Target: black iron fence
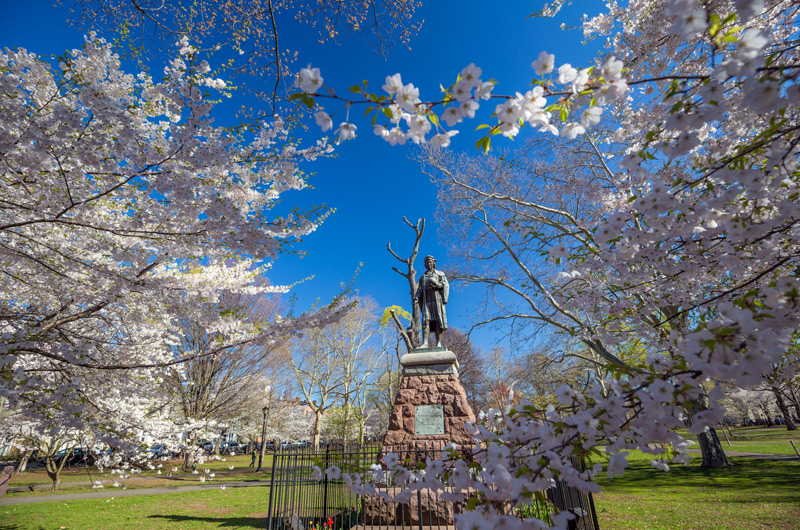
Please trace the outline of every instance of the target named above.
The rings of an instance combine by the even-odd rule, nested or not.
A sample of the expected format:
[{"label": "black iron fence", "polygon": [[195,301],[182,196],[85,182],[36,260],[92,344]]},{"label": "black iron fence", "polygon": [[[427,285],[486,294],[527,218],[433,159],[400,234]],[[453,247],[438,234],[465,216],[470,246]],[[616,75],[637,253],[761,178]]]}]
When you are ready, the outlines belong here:
[{"label": "black iron fence", "polygon": [[[379,464],[386,453],[395,452],[404,463],[424,462],[427,457],[438,458],[441,453],[442,444],[424,444],[388,448],[379,444],[346,446],[336,445],[321,446],[318,450],[308,447],[296,447],[281,449],[274,455],[268,513],[268,530],[374,530],[421,529],[452,530],[455,525],[455,516],[467,509],[465,503],[451,501],[441,492],[423,489],[401,499],[394,498],[403,490],[388,482],[375,484],[376,494],[355,495],[340,477],[325,474],[325,470],[334,466],[346,472],[359,471],[363,483],[375,478],[370,466]],[[556,512],[568,510],[576,516],[570,527],[576,530],[599,530],[592,497],[556,480],[556,486],[528,502],[523,507],[507,505],[505,511],[523,518],[534,517],[547,521]],[[314,475],[314,466],[322,471],[322,477]]]}]

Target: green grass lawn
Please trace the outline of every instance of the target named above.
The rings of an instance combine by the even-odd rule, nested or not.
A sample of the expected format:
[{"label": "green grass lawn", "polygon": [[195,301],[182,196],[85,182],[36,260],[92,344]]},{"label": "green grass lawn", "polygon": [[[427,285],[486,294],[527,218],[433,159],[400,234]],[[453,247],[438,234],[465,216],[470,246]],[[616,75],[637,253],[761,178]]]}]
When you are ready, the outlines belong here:
[{"label": "green grass lawn", "polygon": [[699,457],[689,466],[675,466],[667,473],[654,469],[645,458],[636,454],[624,476],[610,479],[606,475],[599,481],[605,490],[594,497],[601,530],[794,530],[800,527],[800,463],[782,462],[745,458],[731,458],[734,466],[715,470],[705,470],[699,467]]},{"label": "green grass lawn", "polygon": [[[767,442],[763,443],[752,443],[732,441],[731,446],[724,442],[723,443],[723,449],[727,451],[738,451],[758,453],[780,454],[797,456],[797,454],[788,442],[777,442],[771,443]],[[800,443],[795,442],[799,450],[800,448]]]},{"label": "green grass lawn", "polygon": [[247,488],[230,488],[223,491],[218,489],[165,495],[124,496],[124,492],[112,499],[100,499],[5,506],[0,506],[0,526],[5,530],[126,530],[132,529],[155,530],[204,530],[212,528],[223,528],[227,530],[262,529],[266,526],[266,515],[269,491],[269,487],[251,487]]},{"label": "green grass lawn", "polygon": [[[800,451],[800,430],[788,431],[784,426],[766,427],[746,427],[734,428],[729,431],[725,428],[717,428],[717,432],[724,450],[774,454],[797,455],[789,441],[794,441]],[[678,430],[679,434],[689,440],[696,441],[696,437],[685,430]],[[698,449],[697,445],[692,448]]]},{"label": "green grass lawn", "polygon": [[[741,441],[748,442],[759,442],[782,441],[794,440],[795,443],[800,442],[800,430],[788,431],[785,426],[766,427],[756,427],[734,428],[730,430],[729,439],[733,442]],[[724,436],[722,429],[718,429],[718,433],[724,444]]]}]

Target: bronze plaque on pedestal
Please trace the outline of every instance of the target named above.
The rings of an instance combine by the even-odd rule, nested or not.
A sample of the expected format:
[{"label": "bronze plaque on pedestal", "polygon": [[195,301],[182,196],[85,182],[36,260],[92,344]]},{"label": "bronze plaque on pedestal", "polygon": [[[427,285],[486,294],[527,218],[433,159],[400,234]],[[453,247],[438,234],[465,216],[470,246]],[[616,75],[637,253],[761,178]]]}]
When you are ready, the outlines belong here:
[{"label": "bronze plaque on pedestal", "polygon": [[440,435],[444,434],[444,418],[442,405],[424,405],[422,406],[415,406],[415,435]]}]

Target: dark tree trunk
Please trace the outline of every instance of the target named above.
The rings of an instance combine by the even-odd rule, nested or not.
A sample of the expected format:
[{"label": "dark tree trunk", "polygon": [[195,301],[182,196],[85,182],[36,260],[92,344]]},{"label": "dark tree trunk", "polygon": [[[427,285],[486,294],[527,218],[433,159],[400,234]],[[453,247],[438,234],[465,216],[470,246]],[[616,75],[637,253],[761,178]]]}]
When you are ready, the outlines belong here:
[{"label": "dark tree trunk", "polygon": [[761,410],[762,408],[762,411],[766,417],[767,422],[767,426],[769,427],[774,425],[774,423],[770,414],[769,409],[766,405],[762,405]]},{"label": "dark tree trunk", "polygon": [[[697,437],[702,456],[702,460],[701,467],[712,469],[729,466],[730,464],[725,453],[715,428],[710,428],[705,431],[698,434]],[[691,402],[687,403],[686,407],[689,419],[689,425],[693,424],[693,420],[694,414],[707,409],[704,397],[700,397]]]},{"label": "dark tree trunk", "polygon": [[702,455],[702,462],[701,467],[706,468],[717,468],[729,466],[730,463],[723,449],[715,428],[710,429],[697,435]]},{"label": "dark tree trunk", "polygon": [[32,452],[31,450],[27,450],[22,456],[19,461],[14,473],[15,475],[19,475],[25,471]]},{"label": "dark tree trunk", "polygon": [[783,394],[780,388],[776,386],[771,387],[776,399],[776,403],[784,418],[786,427],[788,431],[792,431],[796,430],[796,426],[791,419],[791,415],[788,407],[784,399]]},{"label": "dark tree trunk", "polygon": [[227,429],[223,429],[217,438],[217,439],[214,445],[213,451],[216,456],[220,456],[220,449],[222,442],[222,438],[227,436]]},{"label": "dark tree trunk", "polygon": [[184,451],[184,456],[183,460],[182,469],[186,470],[190,469],[191,465],[194,460],[194,454],[196,450],[196,442],[197,440],[195,435],[192,435],[189,439],[188,447]]},{"label": "dark tree trunk", "polygon": [[[48,459],[46,472],[48,476],[52,482],[51,490],[56,491],[60,490],[61,472],[63,466],[63,462],[59,464],[55,464],[52,460]],[[66,455],[64,458],[67,459]]]}]

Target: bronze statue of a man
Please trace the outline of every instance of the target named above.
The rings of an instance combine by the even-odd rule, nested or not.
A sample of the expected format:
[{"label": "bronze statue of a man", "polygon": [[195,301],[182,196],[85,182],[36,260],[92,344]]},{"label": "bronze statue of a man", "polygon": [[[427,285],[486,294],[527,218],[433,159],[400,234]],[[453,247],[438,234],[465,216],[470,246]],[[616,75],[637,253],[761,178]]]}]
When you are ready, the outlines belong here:
[{"label": "bronze statue of a man", "polygon": [[436,336],[436,346],[441,347],[441,335],[447,328],[447,323],[445,307],[447,303],[449,294],[449,285],[446,277],[443,272],[436,270],[436,261],[434,257],[429,255],[424,258],[426,272],[420,277],[415,297],[419,304],[421,318],[422,338],[422,348],[428,347],[430,333],[434,332]]}]

